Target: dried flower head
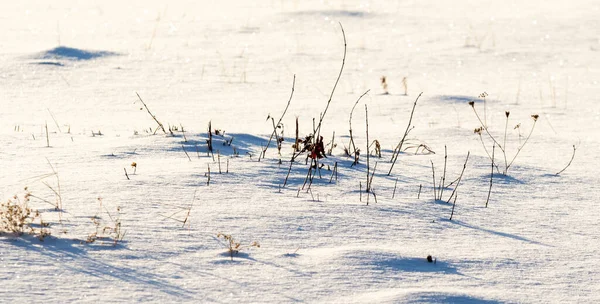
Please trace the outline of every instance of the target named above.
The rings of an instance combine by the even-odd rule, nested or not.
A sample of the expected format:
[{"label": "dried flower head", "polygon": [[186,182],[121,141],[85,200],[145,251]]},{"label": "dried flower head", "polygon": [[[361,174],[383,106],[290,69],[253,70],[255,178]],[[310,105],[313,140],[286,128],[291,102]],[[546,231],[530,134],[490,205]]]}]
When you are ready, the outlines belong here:
[{"label": "dried flower head", "polygon": [[479,127],[474,129],[474,133],[481,135],[481,133],[483,129],[482,127]]},{"label": "dried flower head", "polygon": [[533,121],[537,121],[537,120],[539,117],[539,115],[535,114],[530,116],[535,120]]},{"label": "dried flower head", "polygon": [[520,123],[518,124],[514,127],[515,130],[519,128],[520,128],[521,124]]},{"label": "dried flower head", "polygon": [[505,111],[505,114],[507,118],[509,117],[510,113],[509,111]]},{"label": "dried flower head", "polygon": [[484,92],[480,94],[479,97],[480,98],[484,98],[488,96],[489,95],[485,92]]},{"label": "dried flower head", "polygon": [[385,93],[388,93],[388,85],[386,80],[386,76],[381,76],[381,79],[380,77],[382,87]]},{"label": "dried flower head", "polygon": [[475,102],[473,101],[469,101],[469,103],[468,104],[472,107],[474,107]]},{"label": "dried flower head", "polygon": [[131,167],[137,167],[137,163],[136,162],[132,162],[131,165]]}]

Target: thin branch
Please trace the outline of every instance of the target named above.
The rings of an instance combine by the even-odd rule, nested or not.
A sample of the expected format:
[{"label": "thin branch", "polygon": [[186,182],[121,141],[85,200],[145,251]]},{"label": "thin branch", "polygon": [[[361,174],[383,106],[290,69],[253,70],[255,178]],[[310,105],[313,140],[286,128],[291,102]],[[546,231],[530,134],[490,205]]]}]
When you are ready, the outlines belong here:
[{"label": "thin branch", "polygon": [[365,106],[365,110],[366,130],[366,137],[367,147],[366,151],[367,151],[366,157],[367,163],[367,175],[366,192],[368,193],[370,190],[369,169],[369,149],[368,145],[369,143],[369,139],[368,116],[368,109],[366,103]]},{"label": "thin branch", "polygon": [[[295,90],[295,82],[296,76],[294,73],[293,79],[293,83],[290,96],[287,104],[282,114],[277,123],[278,124],[274,124],[274,128],[269,139],[267,144],[264,148],[262,152],[262,157],[264,158],[266,152],[270,144],[270,143],[274,136],[277,136],[277,126],[279,126],[285,115],[291,103],[292,98]],[[261,158],[259,155],[259,162]]]},{"label": "thin branch", "polygon": [[168,134],[167,133],[162,123],[159,121],[158,120],[155,115],[153,115],[145,103],[137,92],[136,91],[136,95],[137,95],[139,99],[142,103],[149,114],[155,121],[159,126],[164,133],[164,134]]},{"label": "thin branch", "polygon": [[571,164],[575,156],[576,151],[576,147],[577,146],[573,145],[573,153],[571,158],[568,164],[563,169],[556,173],[556,175],[559,175],[568,168]]},{"label": "thin branch", "polygon": [[414,102],[413,106],[407,127],[402,138],[394,151],[396,152],[392,155],[392,164],[389,170],[388,175],[388,176],[392,174],[391,173],[400,153],[402,149],[402,146],[407,136],[410,131],[413,117],[416,106],[418,99],[422,96],[422,91],[417,97]]},{"label": "thin branch", "polygon": [[434,200],[437,200],[436,186],[435,181],[435,171],[433,161],[430,161],[431,163],[432,172],[433,186]]},{"label": "thin branch", "polygon": [[357,164],[358,163],[357,150],[356,146],[354,142],[352,128],[351,122],[352,122],[353,111],[360,101],[370,90],[371,89],[369,89],[360,96],[355,103],[350,113],[349,120],[349,126],[350,142],[348,148],[348,155],[350,155],[350,150],[353,149],[355,160],[352,165],[352,166]]},{"label": "thin branch", "polygon": [[458,188],[462,179],[464,172],[466,168],[467,164],[470,154],[470,152],[468,152],[463,168],[457,182],[457,184],[447,202],[448,204],[451,198],[455,195]]},{"label": "thin branch", "polygon": [[342,74],[345,63],[347,50],[347,44],[346,39],[345,32],[341,23],[341,21],[339,24],[343,35],[344,43],[344,52],[343,56],[342,63],[339,73],[332,90],[328,101],[325,109],[323,113],[320,117],[320,120],[315,130],[315,138],[314,140],[316,141],[320,132],[323,119],[326,114],[334,94],[336,88],[338,84]]},{"label": "thin branch", "polygon": [[441,201],[443,193],[444,189],[444,186],[446,178],[447,157],[447,147],[445,144],[445,148],[444,167],[443,174],[439,188],[439,198]]},{"label": "thin branch", "polygon": [[495,145],[493,146],[492,157],[491,171],[490,180],[490,185],[487,198],[486,201],[486,207],[487,209],[488,205],[491,193],[493,181],[494,160],[495,149]]},{"label": "thin branch", "polygon": [[523,143],[520,147],[518,147],[517,151],[510,163],[506,166],[506,173],[517,157],[522,149],[526,144],[530,138],[535,127],[537,120],[538,119],[534,119],[534,122],[530,131],[530,132]]}]

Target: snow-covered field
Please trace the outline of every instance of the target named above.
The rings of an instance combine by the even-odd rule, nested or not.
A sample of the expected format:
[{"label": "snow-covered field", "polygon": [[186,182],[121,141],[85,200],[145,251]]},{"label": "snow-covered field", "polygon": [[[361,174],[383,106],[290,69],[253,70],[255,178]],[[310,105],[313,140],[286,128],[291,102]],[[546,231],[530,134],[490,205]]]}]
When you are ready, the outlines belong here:
[{"label": "snow-covered field", "polygon": [[[110,302],[315,303],[600,303],[599,163],[600,159],[600,3],[591,0],[569,1],[237,1],[53,1],[5,1],[0,7],[0,202],[29,195],[29,207],[39,210],[52,235],[42,242],[29,235],[0,234],[0,300],[7,303],[44,302]],[[335,133],[336,146],[311,184],[303,186],[308,169],[305,153],[296,159],[285,187],[298,117],[300,138],[310,134],[324,112],[342,63],[344,43],[340,22],[348,40],[345,65],[320,131],[327,145]],[[506,151],[508,162],[519,153],[505,176],[494,171],[491,195],[486,209],[490,180],[492,144],[484,129],[485,150],[474,128],[481,127],[469,100]],[[263,160],[257,160],[273,129],[272,116],[277,123],[289,99],[295,74],[294,94],[282,122],[285,139],[280,157],[273,141]],[[369,162],[376,201],[364,192],[367,181],[365,104],[368,108],[369,140],[381,143],[382,157],[371,155]],[[445,188],[442,200],[435,200],[431,165],[433,161],[438,186],[444,170],[444,148],[448,149],[446,185],[458,177],[470,152],[461,182]],[[355,108],[352,120],[354,141],[362,153],[356,167],[343,151],[349,144],[349,114],[360,95],[370,89]],[[405,131],[415,99],[420,94],[408,139],[390,175],[391,157]],[[245,247],[231,259],[220,233],[232,236]],[[163,135],[136,95],[136,91],[164,127],[178,127],[173,135]],[[120,221],[124,237],[115,247],[106,227]],[[208,123],[213,130],[214,158],[207,153]],[[502,172],[505,157],[497,146],[494,157]],[[530,138],[519,152],[534,123],[533,114],[540,115]],[[452,220],[452,201],[445,203],[456,188],[457,197]],[[389,94],[384,94],[380,77],[386,76]],[[85,243],[94,232],[107,237]],[[559,175],[573,155],[573,144],[578,148],[570,166]],[[61,212],[54,210],[58,195],[60,191]],[[336,162],[339,174],[329,182]],[[421,143],[436,153],[423,153]],[[403,80],[406,76],[408,96],[404,95]],[[430,254],[437,263],[427,263]]]}]

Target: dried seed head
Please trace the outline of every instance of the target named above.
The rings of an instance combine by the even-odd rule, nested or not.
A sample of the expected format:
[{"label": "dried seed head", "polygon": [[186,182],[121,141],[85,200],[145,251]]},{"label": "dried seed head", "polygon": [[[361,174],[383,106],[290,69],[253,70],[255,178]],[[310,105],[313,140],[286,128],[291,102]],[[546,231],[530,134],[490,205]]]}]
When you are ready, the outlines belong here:
[{"label": "dried seed head", "polygon": [[520,128],[521,124],[520,123],[518,124],[513,128],[516,129]]},{"label": "dried seed head", "polygon": [[474,103],[475,105],[474,101],[469,101],[469,105],[472,107],[474,107]]},{"label": "dried seed head", "polygon": [[482,128],[483,127],[479,127],[474,129],[474,133],[479,134],[481,134]]},{"label": "dried seed head", "polygon": [[539,115],[535,114],[530,116],[535,120],[533,121],[537,121],[537,120],[539,117]]},{"label": "dried seed head", "polygon": [[510,113],[509,111],[505,111],[505,114],[507,118],[509,117]]}]

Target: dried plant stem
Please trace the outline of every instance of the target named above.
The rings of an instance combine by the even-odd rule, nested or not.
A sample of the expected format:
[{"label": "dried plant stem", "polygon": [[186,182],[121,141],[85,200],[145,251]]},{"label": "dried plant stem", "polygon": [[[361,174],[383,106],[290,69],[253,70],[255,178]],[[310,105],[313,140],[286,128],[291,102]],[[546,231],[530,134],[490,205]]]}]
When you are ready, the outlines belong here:
[{"label": "dried plant stem", "polygon": [[186,148],[182,145],[181,144],[182,148],[182,149],[189,160],[190,162],[192,161],[189,155],[185,149]]},{"label": "dried plant stem", "polygon": [[360,101],[370,90],[368,90],[362,94],[357,100],[354,105],[350,113],[349,120],[349,130],[350,140],[347,153],[349,157],[352,150],[353,151],[354,157],[354,161],[352,165],[353,166],[357,164],[358,164],[359,156],[358,149],[357,149],[353,139],[352,122],[353,111]]},{"label": "dried plant stem", "polygon": [[59,220],[62,224],[62,212],[63,208],[62,201],[62,195],[61,190],[60,181],[58,173],[54,167],[46,157],[46,159],[52,171],[54,176],[56,177],[56,181],[57,185],[56,190],[53,188],[48,184],[44,182],[44,183],[49,189],[55,193],[57,199],[56,204],[56,208],[59,212]]},{"label": "dried plant stem", "polygon": [[447,159],[447,147],[445,144],[445,149],[444,166],[443,175],[439,187],[439,191],[438,191],[440,201],[442,198],[443,192],[445,187],[444,186],[446,178]]},{"label": "dried plant stem", "polygon": [[494,160],[495,149],[495,145],[493,146],[492,157],[491,170],[490,181],[490,185],[487,198],[486,201],[486,209],[488,206],[489,200],[490,198],[493,181]]},{"label": "dried plant stem", "polygon": [[[212,132],[212,128],[211,121],[209,121],[208,126],[208,138],[207,142],[208,150],[209,152],[213,152]],[[214,155],[213,157],[213,162],[214,160]]]},{"label": "dried plant stem", "polygon": [[434,196],[434,200],[437,200],[436,186],[435,179],[435,171],[433,161],[429,161],[431,162],[432,174],[433,188],[432,186]]},{"label": "dried plant stem", "polygon": [[[136,91],[136,94],[140,100],[150,116],[152,117],[164,133],[164,134],[168,134],[167,133],[162,123],[157,119],[155,115],[152,114],[152,113],[147,106],[138,93]],[[156,129],[155,132],[153,133],[156,133]]]},{"label": "dried plant stem", "polygon": [[288,179],[291,172],[292,166],[294,162],[294,158],[293,156],[291,162],[290,160],[290,165],[288,171],[288,172],[284,181],[283,187],[285,187],[287,184]]},{"label": "dried plant stem", "polygon": [[337,182],[337,174],[338,164],[336,160],[333,170],[332,171],[332,172],[329,183],[331,183],[333,179],[333,178],[335,174],[336,180]]},{"label": "dried plant stem", "polygon": [[49,135],[47,123],[46,121],[45,126],[46,135],[47,143],[47,147],[50,147],[49,140]]},{"label": "dried plant stem", "polygon": [[301,150],[299,147],[299,121],[298,117],[296,117],[295,128],[295,139],[294,146],[295,144],[294,152],[297,152]]},{"label": "dried plant stem", "polygon": [[366,130],[366,140],[367,144],[366,151],[367,151],[366,156],[367,167],[366,174],[367,172],[366,189],[367,194],[370,190],[370,188],[369,171],[370,171],[369,166],[369,149],[368,145],[369,141],[369,134],[368,129],[369,131],[368,124],[368,109],[366,103],[365,105],[365,110]]},{"label": "dried plant stem", "polygon": [[335,131],[333,131],[332,140],[330,146],[330,148],[327,154],[330,156],[332,156],[332,153],[335,143],[334,144],[335,138]]},{"label": "dried plant stem", "polygon": [[392,174],[391,173],[400,153],[402,149],[402,146],[410,130],[414,113],[418,100],[422,94],[422,91],[417,97],[415,100],[407,126],[402,138],[394,151],[393,155],[391,160],[392,164],[389,170],[388,175],[388,176]]},{"label": "dried plant stem", "polygon": [[362,203],[362,183],[363,182],[359,181],[359,188],[360,200]]},{"label": "dried plant stem", "polygon": [[[320,139],[320,135],[322,123],[331,103],[335,90],[338,84],[342,74],[345,63],[347,51],[347,44],[346,39],[345,32],[341,23],[339,23],[342,32],[344,43],[344,52],[340,69],[339,73],[331,92],[324,111],[319,115],[319,122],[317,126],[313,128],[313,149],[309,152],[316,155],[317,144]],[[320,169],[318,165],[318,157],[315,157],[314,161],[316,170],[318,171],[320,177]],[[312,182],[314,175],[310,178],[309,190]],[[314,120],[313,123],[314,126]]]},{"label": "dried plant stem", "polygon": [[[186,223],[188,223],[188,221],[191,211],[192,208],[194,203],[197,191],[197,188],[194,193],[194,195],[191,203],[185,218],[183,221],[182,229],[183,228],[184,228]],[[191,224],[190,224],[187,226],[191,228]]]},{"label": "dried plant stem", "polygon": [[369,182],[369,191],[367,192],[372,192],[372,183],[376,169],[378,162],[376,162],[372,172],[370,178],[368,182]]},{"label": "dried plant stem", "polygon": [[[262,156],[264,159],[267,150],[274,136],[278,137],[277,132],[277,128],[281,123],[291,103],[295,88],[295,83],[296,75],[294,74],[293,78],[293,82],[290,96],[287,104],[282,114],[277,123],[276,125],[273,118],[273,131],[267,143],[262,152]],[[260,161],[261,157],[259,154],[258,161]],[[278,138],[277,137],[278,142],[279,146],[279,142]]]},{"label": "dried plant stem", "polygon": [[576,151],[576,147],[577,146],[573,145],[573,153],[571,158],[569,162],[563,169],[556,173],[556,175],[559,175],[568,168],[571,164],[574,158]]},{"label": "dried plant stem", "polygon": [[128,181],[129,180],[130,180],[129,176],[126,170],[126,168],[124,168],[125,175]]},{"label": "dried plant stem", "polygon": [[184,128],[182,124],[180,124],[182,134],[184,138],[184,142],[187,142],[187,138],[186,137]]},{"label": "dried plant stem", "polygon": [[217,149],[217,156],[218,162],[219,174],[222,174],[221,169],[220,153],[219,149],[218,151]]},{"label": "dried plant stem", "polygon": [[470,154],[470,152],[468,152],[463,168],[457,182],[456,186],[451,194],[447,202],[448,204],[449,202],[456,193],[462,179],[464,172],[466,168],[467,164]]},{"label": "dried plant stem", "polygon": [[[503,143],[504,147],[506,147],[507,130],[508,124],[508,120],[509,116],[508,113],[510,112],[506,112],[506,118]],[[507,161],[506,153],[503,153],[505,162],[505,164],[508,164]],[[492,167],[494,163],[494,156],[492,152]],[[506,170],[508,169],[507,167]]]},{"label": "dried plant stem", "polygon": [[512,165],[514,161],[517,157],[522,149],[526,144],[530,138],[535,127],[537,120],[538,119],[534,119],[534,122],[530,131],[528,135],[522,145],[517,148],[517,151],[512,160],[506,166],[505,174]]},{"label": "dried plant stem", "polygon": [[324,111],[323,112],[321,116],[320,114],[320,119],[318,124],[315,130],[315,135],[313,139],[315,141],[315,145],[319,137],[322,124],[322,122],[326,114],[329,107],[335,91],[341,77],[345,63],[347,50],[347,45],[345,33],[344,29],[341,23],[341,21],[339,24],[342,32],[344,43],[344,51],[343,55],[342,62],[338,76],[333,87],[328,101]]},{"label": "dried plant stem", "polygon": [[210,182],[210,164],[207,164],[208,169],[207,174],[207,186],[209,186]]},{"label": "dried plant stem", "polygon": [[495,138],[489,131],[487,125],[483,122],[478,113],[475,109],[474,104],[471,104],[471,106],[478,120],[482,126],[483,129],[492,140],[500,149],[503,153],[507,153],[505,151],[505,149]]},{"label": "dried plant stem", "polygon": [[419,185],[418,195],[417,199],[420,199],[420,195],[422,188],[422,184]]},{"label": "dried plant stem", "polygon": [[393,192],[392,199],[394,199],[397,186],[398,178],[396,178],[396,179]]},{"label": "dried plant stem", "polygon": [[63,133],[62,132],[58,123],[53,114],[49,109],[48,107],[47,110],[49,113],[51,117],[55,123],[56,127],[57,126],[59,133]]},{"label": "dried plant stem", "polygon": [[452,208],[451,215],[449,219],[451,221],[453,217],[454,212],[457,198],[457,192],[454,196],[454,199]]}]

